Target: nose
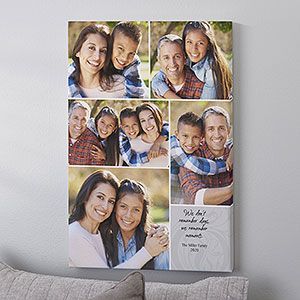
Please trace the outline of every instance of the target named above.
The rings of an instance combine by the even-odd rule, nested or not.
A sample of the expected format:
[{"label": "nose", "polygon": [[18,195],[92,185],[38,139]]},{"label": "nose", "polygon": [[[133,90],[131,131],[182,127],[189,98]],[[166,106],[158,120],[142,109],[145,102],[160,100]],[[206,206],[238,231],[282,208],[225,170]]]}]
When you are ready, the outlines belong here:
[{"label": "nose", "polygon": [[129,208],[126,212],[125,216],[129,219],[131,218],[131,211]]},{"label": "nose", "polygon": [[107,211],[108,207],[108,201],[106,200],[104,200],[101,205],[104,210]]},{"label": "nose", "polygon": [[97,51],[95,51],[93,55],[93,57],[96,61],[97,60],[100,58],[100,53]]},{"label": "nose", "polygon": [[187,140],[187,144],[190,145],[192,145],[193,141],[192,138],[188,138]]},{"label": "nose", "polygon": [[172,65],[172,66],[176,65],[176,60],[174,56],[171,61]]}]

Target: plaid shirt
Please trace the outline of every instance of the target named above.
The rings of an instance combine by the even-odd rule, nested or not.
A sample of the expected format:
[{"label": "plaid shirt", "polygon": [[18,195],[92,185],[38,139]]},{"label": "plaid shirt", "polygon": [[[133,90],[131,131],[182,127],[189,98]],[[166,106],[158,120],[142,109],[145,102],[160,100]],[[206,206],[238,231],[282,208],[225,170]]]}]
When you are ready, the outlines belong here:
[{"label": "plaid shirt", "polygon": [[185,69],[186,75],[184,84],[178,92],[176,92],[173,86],[167,78],[166,77],[166,82],[171,90],[177,94],[180,97],[184,99],[200,99],[203,89],[204,83],[198,79],[194,73],[187,67],[185,67]]},{"label": "plaid shirt", "polygon": [[75,65],[73,61],[68,67],[68,98],[86,98],[86,96],[80,88],[76,82],[74,77]]},{"label": "plaid shirt", "polygon": [[[198,190],[205,188],[213,188],[224,187],[230,185],[233,181],[233,171],[229,171],[211,176],[202,175],[198,175],[186,168],[180,167],[179,175],[179,179],[182,190],[184,194],[184,202],[186,203],[193,204],[195,200],[195,196]],[[208,159],[215,160],[214,156],[208,148],[206,143],[202,145],[199,151],[194,152],[199,156],[204,157]],[[230,150],[230,143],[224,147],[225,149],[223,159],[227,160]],[[233,200],[232,198],[227,201],[222,203],[222,205],[228,205],[232,204]]]},{"label": "plaid shirt", "polygon": [[170,137],[171,149],[171,191],[172,203],[180,204],[183,200],[183,194],[180,188],[178,175],[179,173],[179,168],[182,167],[186,168],[197,174],[202,175],[214,175],[220,173],[226,172],[226,162],[223,160],[214,160],[208,159],[190,154],[186,154],[181,147],[179,141],[174,134]]},{"label": "plaid shirt", "polygon": [[98,148],[102,148],[96,136],[89,130],[91,129],[86,128],[85,130],[75,142],[73,145],[70,135],[69,138],[69,164],[72,165],[104,165],[106,161],[102,160],[95,160],[91,154],[92,146],[94,145],[98,147]]},{"label": "plaid shirt", "polygon": [[119,74],[124,76],[125,78],[126,95],[124,96],[127,98],[146,98],[147,96],[147,88],[144,82],[141,77],[140,70],[141,61],[140,60],[137,54],[135,57],[132,63],[119,73]]},{"label": "plaid shirt", "polygon": [[[131,144],[129,139],[122,129],[120,129],[119,136],[119,142],[120,152],[124,161],[125,161],[128,166],[140,166],[145,163],[149,162],[148,156],[148,152],[144,152],[140,153],[136,152],[131,148]],[[167,138],[166,140],[168,140],[169,136],[169,124],[165,121],[162,128],[161,135]]]}]

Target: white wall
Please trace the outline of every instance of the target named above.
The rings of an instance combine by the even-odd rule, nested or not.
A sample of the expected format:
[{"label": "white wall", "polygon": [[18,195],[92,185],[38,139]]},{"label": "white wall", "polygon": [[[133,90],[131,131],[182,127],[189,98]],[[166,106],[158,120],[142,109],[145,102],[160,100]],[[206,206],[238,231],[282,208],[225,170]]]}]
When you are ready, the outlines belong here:
[{"label": "white wall", "polygon": [[[67,54],[67,20],[136,19],[185,20],[189,19],[234,20],[235,138],[235,196],[237,200],[235,219],[235,255],[236,267],[233,275],[244,275],[250,278],[250,299],[265,300],[293,300],[299,298],[300,261],[299,257],[300,199],[298,191],[300,182],[299,169],[300,126],[299,122],[300,44],[300,22],[298,1],[248,1],[243,5],[238,1],[211,0],[206,2],[197,0],[181,1],[170,0],[132,1],[28,1],[1,1],[0,36],[0,90],[1,112],[0,118],[1,138],[0,175],[0,259],[18,268],[41,273],[95,278],[120,279],[127,271],[119,272],[83,269],[79,270],[67,268],[67,138],[66,72]],[[153,272],[145,272],[147,280],[171,282],[192,282],[213,275],[223,276],[231,274],[218,274],[194,272]]]}]

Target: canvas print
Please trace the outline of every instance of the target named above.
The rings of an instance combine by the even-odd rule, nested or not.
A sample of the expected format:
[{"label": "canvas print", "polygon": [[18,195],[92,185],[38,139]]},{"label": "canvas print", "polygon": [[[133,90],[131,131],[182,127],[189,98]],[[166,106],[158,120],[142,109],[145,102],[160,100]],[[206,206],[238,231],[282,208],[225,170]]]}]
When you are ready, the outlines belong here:
[{"label": "canvas print", "polygon": [[70,267],[125,269],[143,269],[173,271],[179,270],[194,271],[218,271],[229,272],[233,270],[233,207],[237,199],[233,199],[233,95],[233,67],[232,22],[203,20],[199,21],[121,21],[68,21],[68,33],[67,90],[66,103],[68,107],[68,172],[69,176],[68,229],[68,261]]}]

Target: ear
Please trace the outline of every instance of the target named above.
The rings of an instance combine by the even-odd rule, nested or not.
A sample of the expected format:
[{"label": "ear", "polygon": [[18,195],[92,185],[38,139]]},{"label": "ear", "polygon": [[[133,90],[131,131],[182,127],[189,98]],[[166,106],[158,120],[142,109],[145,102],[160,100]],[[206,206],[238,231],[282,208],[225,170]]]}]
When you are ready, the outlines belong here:
[{"label": "ear", "polygon": [[175,135],[178,139],[178,130],[175,130]]},{"label": "ear", "polygon": [[77,52],[75,56],[79,58],[79,52]]}]

